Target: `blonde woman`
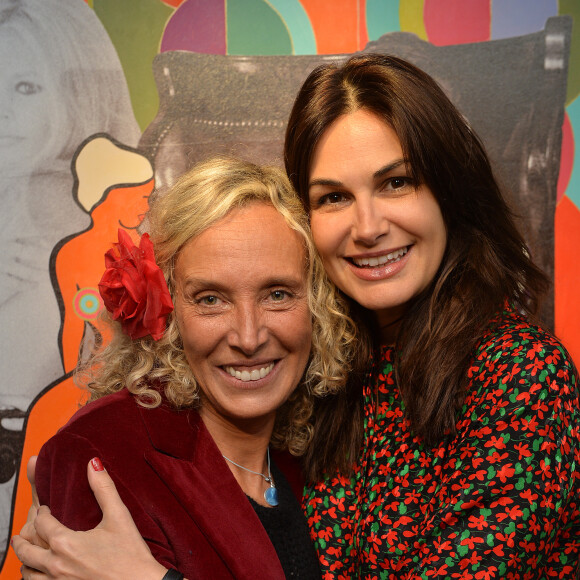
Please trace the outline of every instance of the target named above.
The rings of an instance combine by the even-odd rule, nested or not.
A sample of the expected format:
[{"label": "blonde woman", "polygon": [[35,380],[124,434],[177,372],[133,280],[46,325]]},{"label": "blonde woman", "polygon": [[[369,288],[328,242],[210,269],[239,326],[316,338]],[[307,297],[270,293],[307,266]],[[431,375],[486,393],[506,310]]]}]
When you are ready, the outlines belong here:
[{"label": "blonde woman", "polygon": [[[106,467],[161,568],[177,569],[191,578],[319,577],[319,567],[291,481],[301,495],[301,475],[284,451],[301,456],[311,440],[313,397],[334,393],[344,382],[353,334],[349,319],[340,313],[336,296],[328,284],[308,234],[307,221],[283,171],[222,158],[201,164],[188,173],[168,192],[154,201],[148,217],[150,238],[145,234],[138,249],[122,232],[114,250],[107,252],[107,269],[99,287],[105,304],[115,321],[114,338],[77,376],[90,392],[92,401],[43,447],[37,465],[38,495],[65,524],[82,531],[98,524],[101,512],[86,483],[86,465],[89,459],[96,470]],[[336,330],[345,338],[336,341]]]}]

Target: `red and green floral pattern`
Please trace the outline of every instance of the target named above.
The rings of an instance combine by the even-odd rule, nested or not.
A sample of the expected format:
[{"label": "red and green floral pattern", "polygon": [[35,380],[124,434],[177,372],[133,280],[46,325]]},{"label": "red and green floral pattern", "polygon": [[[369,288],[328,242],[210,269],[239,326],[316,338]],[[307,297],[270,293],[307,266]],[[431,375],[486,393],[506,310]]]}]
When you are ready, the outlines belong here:
[{"label": "red and green floral pattern", "polygon": [[304,507],[326,579],[371,578],[406,580],[435,578],[468,579],[514,579],[575,578],[580,549],[580,411],[576,368],[559,341],[512,312],[506,312],[489,326],[469,369],[469,392],[457,423],[457,435],[430,449],[411,433],[394,379],[392,348],[383,347],[371,375],[375,377],[364,390],[365,412],[365,439],[355,474],[351,480],[338,475],[305,489]]}]

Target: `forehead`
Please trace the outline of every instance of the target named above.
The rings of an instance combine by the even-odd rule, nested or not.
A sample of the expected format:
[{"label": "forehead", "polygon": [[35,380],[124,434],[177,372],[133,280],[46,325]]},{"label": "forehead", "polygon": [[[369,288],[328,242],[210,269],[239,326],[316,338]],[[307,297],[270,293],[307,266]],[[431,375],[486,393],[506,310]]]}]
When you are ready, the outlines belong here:
[{"label": "forehead", "polygon": [[291,229],[278,211],[272,205],[261,203],[254,203],[242,208],[237,208],[196,237],[192,239],[182,248],[176,263],[176,278],[205,277],[220,278],[226,283],[233,283],[268,277],[292,277],[303,280],[306,271],[305,264],[306,256],[302,237],[295,231]]},{"label": "forehead", "polygon": [[386,122],[374,113],[363,109],[343,115],[334,121],[323,133],[319,142],[314,150],[311,166],[311,172],[328,167],[336,168],[338,170],[345,169],[348,162],[348,171],[352,170],[353,165],[361,169],[365,169],[367,165],[402,157],[402,149],[400,141],[394,129]]},{"label": "forehead", "polygon": [[0,25],[0,53],[11,56],[2,60],[2,75],[8,72],[18,71],[27,72],[29,69],[40,74],[44,67],[38,62],[42,54],[34,42],[30,42],[33,38],[26,38],[10,24]]}]

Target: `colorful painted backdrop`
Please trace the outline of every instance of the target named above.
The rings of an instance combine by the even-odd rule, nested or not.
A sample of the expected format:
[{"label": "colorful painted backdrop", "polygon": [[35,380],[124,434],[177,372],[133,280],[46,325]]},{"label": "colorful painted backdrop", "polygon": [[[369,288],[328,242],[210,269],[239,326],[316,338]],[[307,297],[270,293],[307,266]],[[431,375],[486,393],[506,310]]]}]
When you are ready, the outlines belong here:
[{"label": "colorful painted backdrop", "polygon": [[[73,27],[82,27],[62,12],[61,24],[73,39],[64,56],[74,52],[79,62],[103,62],[112,49],[110,70],[121,73],[114,83],[95,64],[92,80],[108,109],[124,110],[121,103],[127,94],[131,110],[118,115],[127,122],[114,131],[108,119],[92,125],[81,124],[78,135],[55,111],[50,123],[36,121],[39,139],[56,126],[67,136],[69,154],[62,145],[56,158],[63,169],[58,175],[53,165],[29,171],[34,177],[19,186],[34,200],[42,199],[39,194],[58,185],[74,205],[62,206],[56,219],[36,210],[36,201],[18,205],[5,192],[15,190],[6,186],[0,197],[6,222],[19,220],[21,212],[30,228],[58,233],[57,239],[42,235],[44,256],[34,267],[46,276],[37,278],[44,295],[54,293],[61,318],[46,330],[57,355],[55,369],[43,382],[34,383],[18,405],[0,393],[0,457],[5,468],[0,490],[0,545],[5,545],[10,529],[19,530],[31,498],[25,480],[25,461],[73,412],[81,397],[69,376],[80,352],[106,337],[96,318],[101,304],[95,288],[102,267],[101,256],[113,240],[116,229],[123,226],[134,237],[154,184],[154,168],[139,150],[138,136],[149,128],[158,113],[159,97],[151,65],[157,54],[174,50],[221,55],[313,55],[353,53],[388,32],[407,31],[436,46],[479,43],[543,31],[548,17],[567,14],[574,18],[555,221],[555,329],[578,362],[580,355],[580,304],[578,298],[580,271],[575,258],[580,248],[580,156],[575,147],[575,135],[580,135],[580,25],[580,3],[576,0],[138,0],[59,0],[59,7],[83,5],[80,14],[92,32],[104,32],[91,45],[88,32],[73,38]],[[5,71],[13,59],[12,30],[0,25],[0,57]],[[42,21],[31,33],[45,59],[60,59],[58,51],[48,50],[51,35],[42,36]],[[25,4],[42,20],[41,4],[50,0],[0,0],[0,12]],[[0,573],[0,580],[18,578],[18,564],[9,550]],[[78,72],[67,76],[66,72],[56,79],[59,89],[69,85],[78,93],[82,75]],[[10,310],[16,334],[34,304],[28,299],[29,310]],[[15,279],[5,258],[6,270],[0,284],[9,287]],[[83,118],[92,116],[77,103],[66,110]],[[35,95],[40,83],[30,83],[23,90]],[[119,82],[114,96],[100,90]],[[18,396],[19,383],[13,380],[8,387]],[[94,95],[94,91],[81,99],[85,105]],[[31,355],[29,365],[37,364]]]}]

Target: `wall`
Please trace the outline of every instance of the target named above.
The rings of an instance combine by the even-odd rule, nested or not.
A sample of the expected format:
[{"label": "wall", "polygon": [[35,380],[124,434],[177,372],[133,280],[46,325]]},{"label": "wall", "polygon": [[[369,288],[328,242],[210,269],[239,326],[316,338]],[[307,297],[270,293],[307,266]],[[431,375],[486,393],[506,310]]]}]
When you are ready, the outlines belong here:
[{"label": "wall", "polygon": [[[163,189],[196,157],[218,150],[225,142],[239,153],[279,163],[285,118],[294,93],[307,71],[327,57],[368,49],[398,52],[416,61],[438,79],[483,136],[502,179],[514,192],[513,202],[531,226],[528,233],[532,250],[554,279],[554,290],[542,316],[562,339],[576,359],[580,361],[580,307],[577,294],[580,273],[575,256],[580,246],[580,159],[574,145],[580,130],[580,45],[576,28],[565,28],[580,16],[580,4],[574,0],[295,0],[88,0],[0,0],[1,112],[0,161],[4,183],[1,191],[0,324],[2,386],[0,396],[0,546],[5,545],[13,513],[13,529],[19,529],[30,500],[26,484],[14,492],[16,480],[25,478],[25,461],[73,412],[82,397],[69,377],[78,357],[107,335],[97,319],[101,304],[96,288],[103,266],[102,256],[122,226],[134,239],[154,186]],[[0,577],[13,579],[17,564],[8,557]],[[564,28],[552,29],[547,20],[558,15],[571,15],[571,21],[553,21]]]}]

